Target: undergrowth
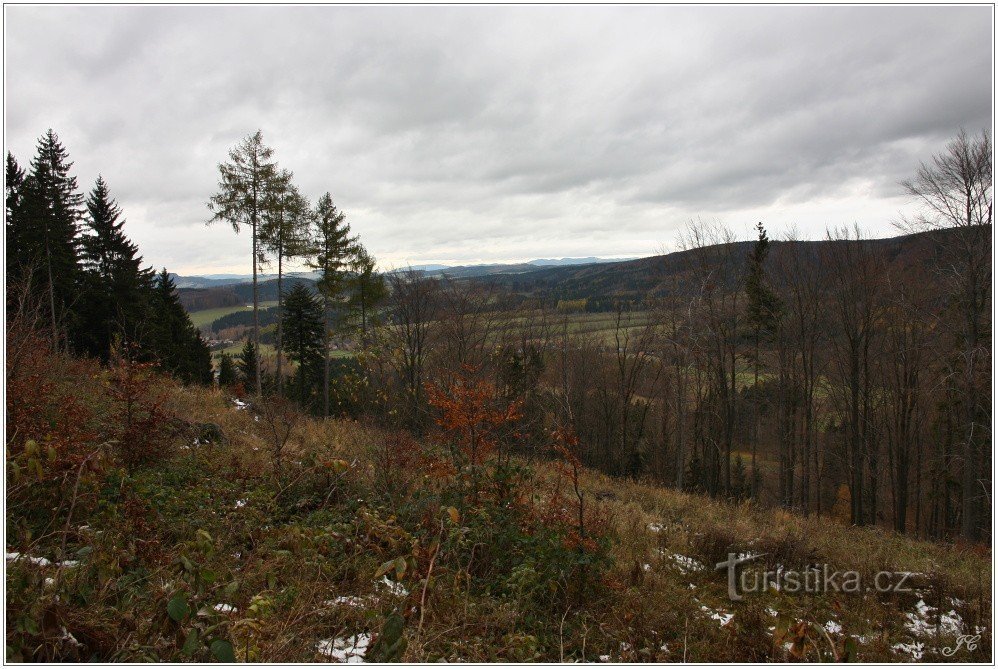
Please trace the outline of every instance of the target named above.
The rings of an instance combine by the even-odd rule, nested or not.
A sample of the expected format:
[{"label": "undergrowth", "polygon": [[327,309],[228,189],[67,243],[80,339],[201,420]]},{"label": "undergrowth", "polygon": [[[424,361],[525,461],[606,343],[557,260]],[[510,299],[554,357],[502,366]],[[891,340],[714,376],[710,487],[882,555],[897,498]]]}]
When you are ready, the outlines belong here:
[{"label": "undergrowth", "polygon": [[[183,388],[120,354],[111,369],[42,352],[41,348],[8,371],[6,652],[10,661],[242,661],[303,662],[360,657],[370,661],[648,661],[927,660],[990,661],[991,555],[975,547],[924,543],[873,529],[847,528],[820,517],[805,518],[746,504],[734,506],[585,470],[578,462],[573,434],[553,431],[547,460],[531,463],[514,456],[516,405],[499,400],[494,388],[460,374],[450,386],[428,388],[438,424],[424,440],[352,421],[307,419],[281,403],[257,404],[213,390]],[[712,568],[731,553],[764,553],[759,566],[797,570],[819,562],[870,576],[881,570],[916,572],[909,593],[796,595],[774,590],[730,602],[725,576]],[[972,648],[957,635],[981,635]]]}]

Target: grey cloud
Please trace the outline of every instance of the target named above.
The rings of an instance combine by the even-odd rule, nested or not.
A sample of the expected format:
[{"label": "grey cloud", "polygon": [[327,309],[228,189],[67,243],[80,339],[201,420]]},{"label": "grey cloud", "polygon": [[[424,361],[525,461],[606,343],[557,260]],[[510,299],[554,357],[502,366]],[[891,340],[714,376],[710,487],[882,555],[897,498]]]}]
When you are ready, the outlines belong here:
[{"label": "grey cloud", "polygon": [[245,241],[203,226],[205,202],[216,184],[216,165],[235,141],[258,128],[312,198],[329,189],[374,253],[390,263],[511,259],[553,255],[648,254],[673,239],[682,222],[700,214],[720,216],[737,226],[762,211],[798,222],[803,233],[818,237],[832,214],[885,226],[885,213],[898,205],[898,183],[961,127],[976,130],[991,124],[992,9],[986,7],[770,8],[726,7],[10,7],[6,8],[6,132],[8,148],[27,163],[37,135],[54,126],[70,149],[83,187],[103,172],[128,215],[130,229],[149,260],[187,271],[240,267]]}]

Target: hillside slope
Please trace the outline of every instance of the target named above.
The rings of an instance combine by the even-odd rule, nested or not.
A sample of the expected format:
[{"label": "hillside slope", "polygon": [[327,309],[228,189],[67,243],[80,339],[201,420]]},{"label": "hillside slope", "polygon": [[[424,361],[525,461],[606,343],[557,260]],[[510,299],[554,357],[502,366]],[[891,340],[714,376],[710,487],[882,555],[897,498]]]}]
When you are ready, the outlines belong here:
[{"label": "hillside slope", "polygon": [[[429,442],[348,421],[307,419],[277,405],[255,408],[216,390],[188,389],[152,376],[143,387],[144,432],[118,442],[76,487],[48,471],[70,450],[60,450],[50,464],[30,465],[31,446],[10,456],[27,471],[37,465],[46,484],[15,485],[8,499],[7,646],[10,659],[155,661],[210,660],[293,662],[358,659],[389,661],[766,661],[851,659],[865,661],[991,661],[991,562],[986,550],[926,543],[872,529],[845,527],[823,517],[803,518],[746,504],[736,506],[582,470],[576,481],[584,516],[582,537],[571,530],[578,507],[572,472],[564,461],[512,462],[480,497],[453,496],[462,475],[447,467],[442,450]],[[823,563],[835,570],[855,570],[867,585],[879,571],[910,572],[904,592],[803,594],[771,589],[730,601],[725,574],[711,568],[731,553],[758,553],[757,567],[785,572]],[[44,401],[58,407],[69,392],[90,429],[117,432],[121,418],[113,378],[76,364],[50,372]],[[49,491],[62,484],[77,509],[46,532]],[[141,442],[145,459],[125,458]],[[486,501],[494,494],[510,501],[492,505]],[[500,491],[504,481],[516,481],[515,490]],[[184,429],[151,429],[176,423]]]},{"label": "hillside slope", "polygon": [[[667,295],[674,290],[686,291],[693,290],[695,285],[682,281],[699,261],[698,256],[707,254],[707,264],[716,263],[720,252],[717,246],[694,250],[682,251],[627,261],[578,266],[549,267],[525,273],[492,275],[473,279],[492,282],[515,292],[527,295],[570,300],[599,297],[608,297],[638,301],[650,296]],[[828,270],[823,257],[834,245],[860,244],[868,248],[888,267],[897,271],[914,273],[923,280],[933,271],[932,260],[939,252],[939,233],[922,233],[882,239],[857,241],[775,241],[771,243],[770,266],[777,262],[781,253],[793,246],[802,248],[814,272],[820,275]],[[728,261],[735,265],[743,263],[755,243],[751,241],[732,243]]]}]

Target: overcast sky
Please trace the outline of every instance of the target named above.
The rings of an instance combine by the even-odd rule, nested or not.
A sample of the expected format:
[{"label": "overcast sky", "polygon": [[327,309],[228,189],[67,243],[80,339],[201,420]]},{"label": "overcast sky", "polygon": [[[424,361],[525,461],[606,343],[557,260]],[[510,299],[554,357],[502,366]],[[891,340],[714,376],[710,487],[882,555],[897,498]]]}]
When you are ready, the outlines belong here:
[{"label": "overcast sky", "polygon": [[718,218],[746,237],[759,219],[777,236],[792,226],[805,236],[820,237],[827,226],[858,223],[876,237],[894,234],[890,221],[907,205],[897,184],[964,126],[974,132],[992,125],[992,8],[951,8],[405,7],[5,7],[5,12],[5,143],[23,165],[30,161],[37,137],[52,126],[68,148],[83,190],[102,172],[127,216],[126,229],[151,264],[184,274],[249,271],[249,237],[221,225],[207,228],[205,203],[217,185],[217,164],[240,138],[260,128],[282,166],[294,171],[299,187],[314,200],[327,190],[383,267],[436,262],[452,264],[569,256],[644,256],[673,246],[679,232],[692,217]]}]

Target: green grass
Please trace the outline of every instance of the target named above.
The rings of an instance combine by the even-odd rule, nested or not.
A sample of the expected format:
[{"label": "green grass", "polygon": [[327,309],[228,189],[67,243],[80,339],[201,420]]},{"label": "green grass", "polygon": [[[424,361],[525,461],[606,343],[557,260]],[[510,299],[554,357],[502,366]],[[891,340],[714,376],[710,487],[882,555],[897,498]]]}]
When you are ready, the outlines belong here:
[{"label": "green grass", "polygon": [[[233,306],[225,307],[188,312],[194,326],[203,330],[217,319],[230,314],[242,311],[250,311],[251,308],[244,305],[237,305]],[[277,305],[277,301],[264,301],[259,304],[259,309],[265,309]]]}]

